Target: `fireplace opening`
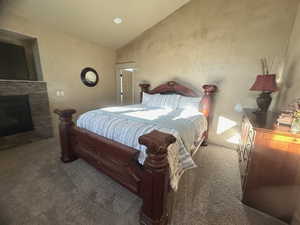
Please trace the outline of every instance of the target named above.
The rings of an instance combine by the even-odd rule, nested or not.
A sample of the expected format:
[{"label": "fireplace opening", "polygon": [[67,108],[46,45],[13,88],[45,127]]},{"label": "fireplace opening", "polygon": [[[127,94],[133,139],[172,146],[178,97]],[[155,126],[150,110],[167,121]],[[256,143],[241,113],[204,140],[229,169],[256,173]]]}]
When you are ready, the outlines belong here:
[{"label": "fireplace opening", "polygon": [[29,101],[29,95],[19,95],[17,96],[0,96],[0,137],[4,136],[8,136],[23,132],[30,131],[34,129],[31,113]]}]

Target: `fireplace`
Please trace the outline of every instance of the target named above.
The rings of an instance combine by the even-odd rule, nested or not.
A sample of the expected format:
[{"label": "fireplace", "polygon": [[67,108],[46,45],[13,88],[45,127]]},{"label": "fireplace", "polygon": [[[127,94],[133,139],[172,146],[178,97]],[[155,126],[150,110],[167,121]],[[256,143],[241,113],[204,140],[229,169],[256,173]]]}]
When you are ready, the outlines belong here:
[{"label": "fireplace", "polygon": [[47,138],[52,137],[53,135],[52,123],[50,113],[47,89],[46,83],[42,81],[32,81],[10,80],[0,80],[0,151],[8,149],[16,146],[34,142]]},{"label": "fireplace", "polygon": [[37,39],[32,37],[0,29],[0,151],[9,149],[18,146],[53,137],[53,131],[49,105],[49,101],[47,88],[47,84],[43,79],[42,69],[39,56]]},{"label": "fireplace", "polygon": [[34,129],[29,101],[29,95],[18,95],[16,96],[0,96],[0,137],[13,135],[16,134],[33,130]]}]

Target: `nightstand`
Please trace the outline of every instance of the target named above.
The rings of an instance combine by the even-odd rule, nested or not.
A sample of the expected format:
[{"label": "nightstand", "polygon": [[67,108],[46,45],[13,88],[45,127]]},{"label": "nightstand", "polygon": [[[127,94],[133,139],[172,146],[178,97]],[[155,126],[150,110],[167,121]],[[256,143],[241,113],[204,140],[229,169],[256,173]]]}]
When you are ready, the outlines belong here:
[{"label": "nightstand", "polygon": [[300,191],[300,177],[299,173],[300,165],[300,134],[293,134],[286,128],[280,127],[276,127],[276,120],[279,114],[274,112],[269,112],[264,115],[254,114],[255,109],[244,109],[243,121],[242,122],[241,141],[239,147],[239,156],[243,195],[242,202],[249,206],[262,211],[289,223],[291,222],[295,209],[299,201]]}]

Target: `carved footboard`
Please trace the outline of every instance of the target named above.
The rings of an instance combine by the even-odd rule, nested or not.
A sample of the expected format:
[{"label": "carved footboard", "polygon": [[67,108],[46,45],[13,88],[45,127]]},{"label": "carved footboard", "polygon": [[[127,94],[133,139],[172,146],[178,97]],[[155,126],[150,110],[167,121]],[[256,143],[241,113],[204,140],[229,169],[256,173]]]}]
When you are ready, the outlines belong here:
[{"label": "carved footboard", "polygon": [[146,146],[148,155],[143,166],[137,163],[138,151],[125,145],[113,141],[80,128],[77,128],[72,121],[72,116],[76,111],[72,109],[66,110],[55,110],[54,112],[59,115],[61,121],[59,127],[60,133],[61,155],[61,160],[65,163],[72,162],[78,158],[82,158],[99,170],[111,177],[143,199],[143,205],[141,211],[140,223],[144,225],[163,225],[167,224],[167,198],[169,187],[169,166],[167,158],[167,149],[169,145],[176,141],[174,136],[157,131],[152,131],[151,133],[144,135],[139,138],[139,143]]}]

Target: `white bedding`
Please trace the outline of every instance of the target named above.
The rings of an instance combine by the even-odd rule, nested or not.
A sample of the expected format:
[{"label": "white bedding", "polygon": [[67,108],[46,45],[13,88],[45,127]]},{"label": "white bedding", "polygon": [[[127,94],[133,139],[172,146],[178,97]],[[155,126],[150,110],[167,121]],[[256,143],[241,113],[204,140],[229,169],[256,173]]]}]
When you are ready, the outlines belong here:
[{"label": "white bedding", "polygon": [[99,135],[134,148],[140,151],[138,162],[143,164],[147,155],[146,152],[146,147],[138,143],[138,138],[143,135],[149,133],[153,130],[157,130],[174,135],[176,138],[176,142],[170,146],[168,150],[169,152],[168,157],[171,173],[171,185],[176,191],[180,176],[181,176],[185,170],[196,167],[191,155],[191,151],[195,149],[201,138],[203,133],[207,130],[207,122],[205,117],[199,112],[192,110],[160,108],[146,106],[142,104],[134,105],[103,108],[87,112],[81,115],[77,121],[77,126],[88,130]]}]

